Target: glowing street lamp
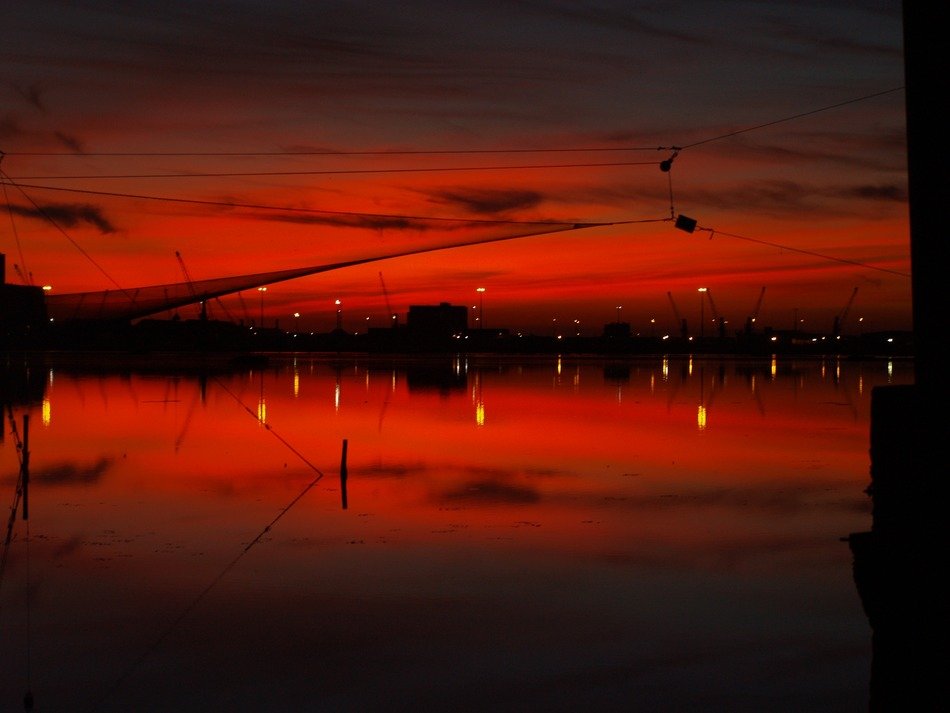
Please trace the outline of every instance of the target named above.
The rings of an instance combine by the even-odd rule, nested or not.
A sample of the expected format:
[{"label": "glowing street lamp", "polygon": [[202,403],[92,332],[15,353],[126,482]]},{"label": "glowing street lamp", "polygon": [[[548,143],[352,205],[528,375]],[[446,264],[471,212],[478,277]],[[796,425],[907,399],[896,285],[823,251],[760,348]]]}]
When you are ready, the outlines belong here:
[{"label": "glowing street lamp", "polygon": [[340,299],[335,299],[336,311],[336,329],[341,332],[342,329],[342,305]]},{"label": "glowing street lamp", "polygon": [[477,287],[475,292],[479,293],[479,316],[478,314],[479,328],[484,329],[483,299],[486,288],[484,287]]},{"label": "glowing street lamp", "polygon": [[267,290],[267,287],[259,287],[258,290],[260,294],[260,326],[263,330],[264,324],[264,294]]},{"label": "glowing street lamp", "polygon": [[700,305],[701,309],[700,324],[700,337],[702,337],[704,333],[704,308],[705,294],[708,288],[704,287],[699,287],[697,290],[700,295]]},{"label": "glowing street lamp", "polygon": [[299,331],[298,326],[300,314],[299,312],[295,312],[293,313],[294,321],[294,331],[295,337],[298,332]]}]

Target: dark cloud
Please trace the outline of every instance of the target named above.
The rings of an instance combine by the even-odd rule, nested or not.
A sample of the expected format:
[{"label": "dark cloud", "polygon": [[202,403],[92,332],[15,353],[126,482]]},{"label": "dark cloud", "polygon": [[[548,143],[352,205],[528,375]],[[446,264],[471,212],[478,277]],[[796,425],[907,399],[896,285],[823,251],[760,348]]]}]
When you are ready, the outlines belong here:
[{"label": "dark cloud", "polygon": [[[333,92],[337,96],[383,96],[412,95],[422,97],[464,96],[472,92],[467,82],[474,79],[486,87],[505,78],[510,70],[503,58],[467,57],[443,32],[433,40],[426,29],[441,24],[437,5],[424,13],[406,13],[396,6],[375,8],[373,12],[355,14],[346,7],[335,8],[325,5],[282,7],[279,3],[270,5],[265,13],[255,6],[233,5],[227,13],[211,13],[197,7],[159,8],[147,3],[130,3],[120,10],[106,7],[77,16],[70,27],[68,13],[62,13],[60,41],[46,61],[51,64],[72,65],[102,74],[118,71],[155,81],[210,81],[215,92],[226,85],[228,79],[239,78],[239,87],[266,81],[271,91]],[[530,79],[528,65],[523,62],[515,73],[514,81]],[[114,28],[122,23],[134,26],[134,36]],[[84,58],[68,51],[80,42],[85,48]],[[32,48],[24,48],[16,57],[32,56]],[[544,63],[537,61],[534,72],[544,70]]]},{"label": "dark cloud", "polygon": [[842,190],[840,194],[845,197],[887,202],[906,202],[908,198],[906,186],[890,185],[861,185]]},{"label": "dark cloud", "polygon": [[[803,212],[816,216],[843,216],[858,213],[866,215],[868,201],[872,201],[882,207],[888,204],[906,201],[906,190],[899,186],[893,185],[869,186],[849,186],[845,187],[803,183],[794,181],[771,180],[735,185],[715,190],[693,190],[689,192],[690,202],[696,205],[708,205],[720,209],[740,209],[781,217]],[[860,200],[862,205],[854,204]]]},{"label": "dark cloud", "polygon": [[[767,14],[768,19],[763,27],[771,34],[788,46],[809,49],[826,54],[829,50],[858,57],[881,57],[900,61],[903,57],[903,47],[900,34],[893,29],[885,36],[880,33],[881,28],[900,28],[900,3],[853,3],[850,8],[842,9],[842,20],[838,23],[826,23],[821,27]],[[874,29],[871,33],[861,32],[859,25]]]},{"label": "dark cloud", "polygon": [[0,139],[9,139],[23,135],[24,132],[20,125],[19,121],[11,115],[0,117]]},{"label": "dark cloud", "polygon": [[84,466],[74,463],[64,463],[47,467],[31,473],[31,479],[48,484],[86,484],[93,483],[99,480],[111,466],[113,462],[111,458],[102,457],[93,464]]},{"label": "dark cloud", "polygon": [[[905,172],[906,142],[891,131],[875,137],[857,136],[843,136],[837,132],[795,134],[795,147],[765,142],[736,139],[720,146],[718,150],[728,157],[768,163],[797,164],[805,165],[812,162],[831,165],[837,168],[850,167],[864,171]],[[716,132],[712,130],[709,135],[714,136]]]},{"label": "dark cloud", "polygon": [[458,189],[447,189],[430,193],[430,198],[433,202],[460,207],[467,211],[481,215],[497,215],[521,209],[537,207],[542,201],[544,197],[538,192],[527,190],[512,190],[470,189],[460,188]]},{"label": "dark cloud", "polygon": [[811,486],[792,486],[788,488],[774,489],[744,488],[714,489],[681,494],[670,494],[654,501],[652,505],[665,509],[720,507],[730,509],[740,509],[786,515],[808,511],[865,512],[868,506],[863,500],[847,497],[828,498],[827,484]]},{"label": "dark cloud", "polygon": [[63,559],[79,552],[82,547],[82,538],[75,536],[65,540],[52,550],[51,557],[54,561]]},{"label": "dark cloud", "polygon": [[631,496],[624,495],[602,496],[591,499],[590,505],[609,505],[614,508],[639,512],[651,512],[675,510],[706,510],[713,508],[739,512],[779,515],[785,517],[804,512],[865,513],[870,506],[866,501],[846,494],[829,494],[834,487],[824,481],[809,486],[791,482],[784,488],[780,482],[771,488],[757,488],[745,487],[697,489],[690,491]]},{"label": "dark cloud", "polygon": [[358,474],[365,477],[382,478],[390,478],[401,479],[422,473],[427,469],[426,465],[421,463],[413,464],[394,464],[372,463],[357,470]]},{"label": "dark cloud", "polygon": [[347,153],[341,149],[337,149],[326,146],[307,144],[288,144],[280,147],[280,151],[291,153],[310,154],[336,154]]},{"label": "dark cloud", "polygon": [[549,14],[562,17],[572,23],[584,23],[600,28],[632,34],[649,39],[662,38],[666,40],[677,40],[691,44],[706,45],[712,42],[708,34],[685,32],[675,27],[665,28],[658,23],[647,21],[643,19],[646,14],[642,8],[625,7],[621,8],[595,7],[589,4],[539,2],[535,0],[521,0],[517,4],[524,8],[544,14]]},{"label": "dark cloud", "polygon": [[46,107],[42,97],[42,91],[38,85],[33,84],[28,86],[24,86],[14,85],[14,90],[33,107],[44,113],[46,112]]},{"label": "dark cloud", "polygon": [[259,220],[309,225],[324,225],[328,226],[378,230],[406,230],[425,231],[432,228],[432,224],[424,219],[396,216],[379,216],[367,214],[303,214],[275,213],[256,213],[249,217]]},{"label": "dark cloud", "polygon": [[29,207],[18,205],[11,205],[10,209],[14,214],[29,218],[52,221],[61,226],[74,227],[82,223],[87,223],[96,227],[102,233],[114,233],[116,229],[108,219],[104,216],[101,208],[90,204],[48,204],[43,206]]},{"label": "dark cloud", "polygon": [[517,503],[522,504],[540,502],[540,496],[536,489],[526,487],[509,485],[496,481],[475,481],[455,490],[443,493],[440,499],[449,502],[467,501],[474,503]]},{"label": "dark cloud", "polygon": [[734,207],[758,208],[768,210],[780,210],[793,212],[815,207],[809,204],[809,199],[818,197],[817,193],[805,184],[788,180],[771,180],[749,183],[720,191],[714,191],[712,195],[707,195],[705,200],[714,205],[730,205]]},{"label": "dark cloud", "polygon": [[78,138],[56,131],[54,135],[57,141],[70,150],[76,153],[83,153],[84,149],[82,144]]}]

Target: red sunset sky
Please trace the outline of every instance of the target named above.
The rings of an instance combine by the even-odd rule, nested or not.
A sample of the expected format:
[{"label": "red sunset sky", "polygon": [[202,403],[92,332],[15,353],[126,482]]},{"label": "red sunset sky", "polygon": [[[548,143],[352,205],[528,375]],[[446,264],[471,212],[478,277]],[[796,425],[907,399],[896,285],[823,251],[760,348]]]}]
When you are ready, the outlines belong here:
[{"label": "red sunset sky", "polygon": [[[335,299],[342,301],[344,326],[351,331],[387,324],[383,281],[394,310],[443,301],[484,307],[485,325],[544,333],[577,319],[583,334],[595,334],[619,316],[639,330],[675,328],[668,292],[691,323],[700,317],[700,285],[709,288],[719,312],[738,330],[766,287],[758,323],[788,329],[797,315],[807,330],[828,331],[857,288],[844,331],[910,329],[910,269],[900,3],[595,2],[207,3],[89,2],[79,7],[46,0],[8,7],[0,66],[0,147],[8,216],[0,233],[9,282],[21,281],[12,266],[58,293],[179,282],[178,250],[193,280],[325,263],[537,231],[532,222],[611,224],[384,260],[270,286],[263,304],[268,319],[324,332],[335,327]],[[258,315],[257,290],[211,305],[216,317]],[[699,221],[694,234],[675,229],[670,218],[681,213]],[[668,174],[658,164],[673,156],[679,148]]]}]

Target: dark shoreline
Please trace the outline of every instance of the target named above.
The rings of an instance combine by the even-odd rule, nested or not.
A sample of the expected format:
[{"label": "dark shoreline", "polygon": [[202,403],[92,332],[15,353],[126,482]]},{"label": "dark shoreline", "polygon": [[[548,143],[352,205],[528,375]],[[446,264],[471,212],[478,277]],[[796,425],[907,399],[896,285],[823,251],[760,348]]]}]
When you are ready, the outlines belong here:
[{"label": "dark shoreline", "polygon": [[198,360],[213,362],[225,359],[252,359],[261,354],[319,354],[428,355],[482,354],[527,356],[584,355],[616,358],[701,355],[765,358],[775,355],[862,358],[914,356],[913,334],[906,332],[876,332],[857,335],[834,335],[775,330],[708,336],[649,336],[630,333],[607,333],[597,336],[573,336],[514,333],[504,330],[471,330],[454,333],[405,329],[373,329],[358,335],[339,330],[323,333],[299,333],[272,328],[251,328],[228,322],[193,320],[144,320],[135,324],[102,322],[72,323],[2,341],[0,352],[38,352],[68,354],[152,355],[177,361]]}]

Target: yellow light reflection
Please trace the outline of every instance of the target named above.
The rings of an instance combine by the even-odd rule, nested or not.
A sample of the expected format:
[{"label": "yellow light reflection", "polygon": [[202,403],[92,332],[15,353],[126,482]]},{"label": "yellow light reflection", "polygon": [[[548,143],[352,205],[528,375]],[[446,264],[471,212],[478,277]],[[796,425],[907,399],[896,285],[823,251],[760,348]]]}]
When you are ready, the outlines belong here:
[{"label": "yellow light reflection", "polygon": [[665,356],[662,361],[662,377],[664,381],[667,381],[669,377],[669,359]]},{"label": "yellow light reflection", "polygon": [[293,377],[293,394],[295,398],[299,397],[300,383],[300,377],[299,372],[295,371]]},{"label": "yellow light reflection", "polygon": [[257,418],[259,422],[262,426],[266,424],[266,405],[265,401],[262,396],[257,405]]},{"label": "yellow light reflection", "polygon": [[482,387],[481,372],[476,372],[473,382],[472,389],[472,401],[475,407],[475,422],[478,427],[484,426],[485,422],[485,405],[482,396]]},{"label": "yellow light reflection", "polygon": [[777,376],[777,358],[773,355],[770,366],[770,374],[773,379]]},{"label": "yellow light reflection", "polygon": [[49,398],[44,398],[42,402],[42,422],[44,426],[50,425],[51,419],[51,404]]},{"label": "yellow light reflection", "polygon": [[705,405],[699,405],[697,415],[697,426],[700,431],[705,430],[707,423],[707,411]]}]

